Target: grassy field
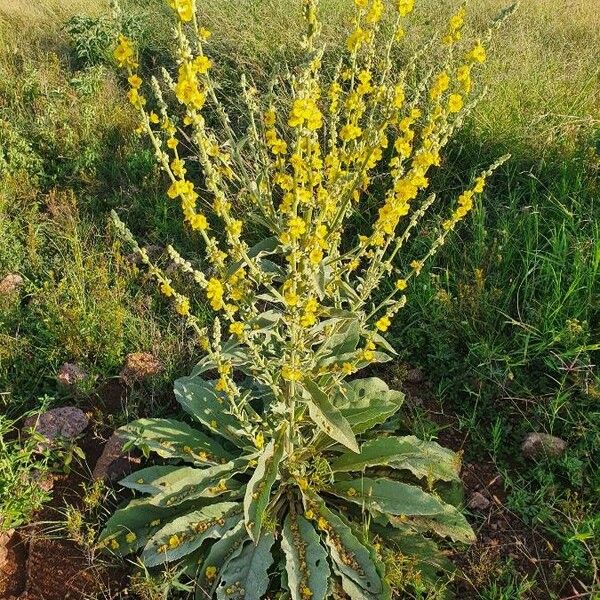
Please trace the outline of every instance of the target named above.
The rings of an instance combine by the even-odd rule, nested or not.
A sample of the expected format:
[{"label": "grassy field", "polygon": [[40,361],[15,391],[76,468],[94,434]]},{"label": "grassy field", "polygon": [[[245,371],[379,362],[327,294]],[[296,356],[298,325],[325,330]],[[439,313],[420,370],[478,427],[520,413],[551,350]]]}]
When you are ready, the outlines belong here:
[{"label": "grassy field", "polygon": [[[527,0],[496,36],[482,77],[490,92],[447,151],[444,168],[435,182],[441,198],[450,198],[472,174],[506,152],[512,153],[472,218],[454,236],[410,296],[391,335],[404,363],[422,368],[431,400],[409,405],[410,424],[422,437],[458,439],[467,463],[490,465],[503,479],[502,507],[544,547],[526,549],[531,559],[526,566],[514,549],[465,554],[460,561],[470,597],[488,600],[598,598],[600,548],[600,377],[596,366],[600,350],[600,84],[600,15],[595,0],[567,0],[559,7],[550,0]],[[117,74],[104,56],[112,38],[107,5],[89,0],[63,2],[0,0],[0,278],[17,273],[24,282],[16,290],[0,295],[0,435],[10,441],[23,413],[50,404],[85,403],[92,391],[118,376],[128,352],[151,351],[164,363],[162,374],[130,391],[126,405],[113,418],[116,425],[133,415],[167,410],[171,381],[190,366],[198,349],[173,315],[108,226],[108,214],[114,207],[144,243],[194,251],[194,240],[182,229],[176,209],[169,204],[151,150],[132,133],[136,125]],[[209,47],[227,87],[235,90],[242,68],[262,83],[294,58],[299,3],[291,0],[215,0],[202,9],[202,17],[213,32]],[[123,15],[142,46],[144,66],[149,72],[169,56],[169,35],[159,3],[123,0]],[[34,487],[20,485],[33,457],[11,443],[0,443],[0,465],[11,465],[0,473],[0,512],[8,497],[15,522],[26,520],[44,498]],[[444,26],[456,3],[422,0],[414,16],[414,45]],[[569,448],[560,458],[523,459],[519,448],[524,435],[541,431],[564,438]],[[321,0],[325,38],[333,42],[341,37],[351,3],[345,0]],[[471,0],[472,28],[480,32],[505,4],[502,0]],[[88,375],[77,389],[66,391],[55,382],[61,363],[78,363]],[[72,15],[90,16],[87,26],[68,34],[62,26]],[[433,592],[406,580],[406,597],[443,597]],[[487,533],[490,515],[474,512],[473,523]],[[430,240],[425,230],[412,248],[427,247]],[[458,598],[467,589],[455,582]]]}]

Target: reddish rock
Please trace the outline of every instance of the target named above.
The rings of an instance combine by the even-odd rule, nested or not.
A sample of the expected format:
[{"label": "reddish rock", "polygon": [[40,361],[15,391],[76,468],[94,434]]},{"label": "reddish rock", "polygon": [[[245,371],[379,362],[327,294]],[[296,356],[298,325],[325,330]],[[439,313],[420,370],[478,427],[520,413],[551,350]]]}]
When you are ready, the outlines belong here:
[{"label": "reddish rock", "polygon": [[89,419],[81,409],[71,406],[52,409],[39,415],[30,417],[25,421],[24,429],[33,429],[50,442],[58,438],[74,439],[82,433],[87,427],[89,423]]},{"label": "reddish rock", "polygon": [[523,456],[530,459],[540,458],[545,456],[550,457],[559,457],[563,454],[567,447],[567,443],[560,438],[546,434],[540,433],[529,433],[526,437],[522,444],[521,449]]},{"label": "reddish rock", "polygon": [[474,492],[471,497],[469,501],[468,506],[471,510],[484,511],[488,509],[490,505],[490,500],[483,495],[482,493],[478,492]]},{"label": "reddish rock", "polygon": [[125,442],[124,438],[115,433],[111,437],[107,442],[102,453],[97,462],[93,471],[93,478],[105,480],[112,482],[117,480],[132,472],[133,466],[139,464],[139,459],[134,458],[128,453],[123,451],[123,446]]},{"label": "reddish rock", "polygon": [[20,535],[12,530],[5,532],[0,532],[0,598],[10,598],[14,596],[18,596],[24,591],[26,582],[25,577],[26,568],[25,567],[27,554],[25,545]]},{"label": "reddish rock", "polygon": [[136,381],[142,380],[153,376],[159,373],[164,369],[163,364],[151,353],[147,352],[131,353],[127,356],[124,367],[121,372],[121,376],[128,385],[132,385]]},{"label": "reddish rock", "polygon": [[8,273],[0,282],[0,296],[6,296],[14,294],[23,284],[23,279],[20,275],[13,273]]},{"label": "reddish rock", "polygon": [[66,387],[72,387],[86,379],[88,375],[86,371],[76,364],[72,363],[64,363],[60,368],[57,375],[57,381],[62,385]]}]

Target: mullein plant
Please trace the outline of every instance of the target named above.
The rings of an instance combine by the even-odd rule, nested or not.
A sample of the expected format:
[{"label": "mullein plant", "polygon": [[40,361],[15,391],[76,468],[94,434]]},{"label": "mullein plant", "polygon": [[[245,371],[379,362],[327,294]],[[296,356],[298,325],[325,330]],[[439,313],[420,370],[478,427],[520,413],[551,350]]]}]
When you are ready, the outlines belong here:
[{"label": "mullein plant", "polygon": [[[394,417],[404,398],[379,378],[355,376],[363,369],[392,360],[395,351],[383,336],[405,303],[412,283],[461,220],[468,215],[498,162],[477,177],[456,200],[429,251],[408,263],[402,249],[436,198],[427,194],[429,170],[442,164],[440,152],[477,101],[472,76],[487,56],[482,40],[466,45],[460,40],[466,11],[461,6],[438,41],[446,50],[443,65],[417,78],[418,54],[401,70],[394,59],[415,0],[355,0],[356,14],[341,59],[330,75],[323,70],[316,0],[302,0],[306,29],[300,42],[306,63],[262,97],[242,78],[247,129],[241,136],[231,123],[211,76],[212,62],[203,49],[210,34],[198,20],[195,0],[168,0],[174,13],[178,71],[150,81],[151,101],[146,98],[133,43],[122,36],[113,56],[129,77],[128,99],[141,115],[141,129],[149,136],[160,165],[169,180],[168,197],[180,203],[185,224],[196,233],[204,255],[185,258],[169,246],[170,262],[190,278],[216,315],[209,329],[192,312],[191,301],[148,256],[114,214],[115,225],[138,252],[163,293],[196,333],[204,353],[191,374],[175,382],[175,396],[193,424],[170,419],[143,418],[120,429],[130,445],[164,460],[126,477],[120,484],[134,491],[136,497],[113,514],[101,535],[99,545],[122,556],[139,552],[144,568],[173,569],[192,582],[197,598],[255,599],[282,594],[296,600],[319,600],[344,594],[354,599],[390,598],[392,592],[385,563],[410,547],[423,551],[433,565],[439,558],[432,534],[460,542],[473,542],[474,531],[443,490],[459,481],[460,456],[434,442],[394,434]],[[372,199],[373,177],[377,175],[377,213],[363,236],[350,233],[349,220]],[[250,221],[269,233],[256,246],[245,242]]]}]

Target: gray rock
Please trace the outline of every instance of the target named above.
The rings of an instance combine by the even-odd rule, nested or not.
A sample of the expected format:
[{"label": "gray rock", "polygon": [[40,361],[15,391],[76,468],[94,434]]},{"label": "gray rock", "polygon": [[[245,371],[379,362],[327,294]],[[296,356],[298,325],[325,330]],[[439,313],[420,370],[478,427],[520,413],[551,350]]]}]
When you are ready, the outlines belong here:
[{"label": "gray rock", "polygon": [[560,438],[542,433],[529,433],[525,438],[522,444],[521,449],[522,453],[525,458],[533,459],[543,457],[558,457],[563,454],[567,447],[567,443]]},{"label": "gray rock", "polygon": [[405,382],[412,384],[418,384],[424,382],[424,376],[422,370],[418,368],[413,368],[408,370],[406,375]]},{"label": "gray rock", "polygon": [[79,408],[71,406],[67,406],[53,409],[39,415],[30,417],[25,421],[24,429],[33,429],[47,440],[52,441],[58,438],[73,439],[82,434],[89,424],[89,420],[85,413]]},{"label": "gray rock", "polygon": [[86,371],[76,364],[72,363],[64,363],[60,368],[57,375],[57,379],[60,384],[66,387],[72,387],[86,379],[88,375]]},{"label": "gray rock", "polygon": [[134,464],[139,464],[139,459],[133,458],[129,453],[122,451],[126,440],[121,436],[114,432],[107,442],[102,453],[97,462],[93,471],[92,475],[94,479],[99,479],[111,482],[119,479],[131,472]]},{"label": "gray rock", "polygon": [[470,501],[469,499],[468,507],[473,510],[484,511],[488,509],[490,505],[489,499],[485,497],[482,493],[478,492],[474,492],[471,496]]}]

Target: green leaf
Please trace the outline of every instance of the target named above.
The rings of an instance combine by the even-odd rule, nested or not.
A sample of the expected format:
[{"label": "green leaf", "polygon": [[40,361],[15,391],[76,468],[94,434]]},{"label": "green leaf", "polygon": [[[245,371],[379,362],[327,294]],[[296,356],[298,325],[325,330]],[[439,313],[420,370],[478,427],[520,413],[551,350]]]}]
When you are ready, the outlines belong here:
[{"label": "green leaf", "polygon": [[271,497],[271,490],[278,476],[279,465],[283,456],[284,447],[283,440],[284,430],[276,440],[272,440],[266,445],[258,459],[258,463],[252,476],[247,485],[244,500],[244,506],[245,524],[251,538],[255,541],[259,539],[264,516]]},{"label": "green leaf", "polygon": [[348,501],[366,507],[368,510],[386,514],[407,516],[416,515],[434,515],[443,511],[446,504],[431,494],[424,491],[420,487],[384,478],[372,479],[363,476],[362,478],[353,480],[335,481],[330,491]]},{"label": "green leaf", "polygon": [[346,453],[336,459],[332,462],[331,467],[334,472],[340,472],[359,471],[370,466],[389,466],[396,469],[408,470],[418,478],[426,477],[432,480],[450,481],[459,479],[460,463],[460,457],[452,451],[444,448],[435,442],[428,442],[420,440],[414,436],[394,437],[378,437],[362,444],[360,454]]},{"label": "green leaf", "polygon": [[309,413],[311,418],[321,430],[325,432],[329,437],[342,444],[351,450],[359,452],[358,444],[350,424],[342,414],[331,402],[326,394],[313,382],[309,380],[304,380],[304,386],[311,396],[312,402],[308,400]]},{"label": "green leaf", "polygon": [[173,506],[188,500],[203,498],[212,498],[232,492],[238,492],[243,485],[232,478],[237,474],[242,473],[249,467],[248,457],[234,460],[222,465],[218,465],[204,469],[196,469],[189,467],[184,467],[187,473],[176,481],[166,486],[163,491],[150,501],[159,506]]},{"label": "green leaf", "polygon": [[186,507],[178,507],[179,510],[154,506],[146,498],[132,500],[124,507],[116,511],[106,523],[104,528],[99,537],[99,543],[122,556],[132,553],[143,547],[154,534],[163,527],[166,521],[178,517],[180,513]]},{"label": "green leaf", "polygon": [[224,502],[210,505],[182,516],[167,524],[154,535],[146,545],[142,554],[142,560],[145,566],[152,567],[177,560],[199,548],[207,538],[219,538],[242,518],[242,506],[238,503]]},{"label": "green leaf", "polygon": [[[433,532],[442,537],[447,537],[455,541],[467,543],[473,543],[476,539],[475,533],[463,514],[458,509],[451,505],[445,504],[443,510],[437,514],[426,516],[417,516],[409,518],[407,522],[413,530],[422,533],[429,532]],[[404,523],[395,517],[389,517],[390,524],[396,526]]]},{"label": "green leaf", "polygon": [[375,594],[381,594],[384,590],[384,586],[377,568],[373,562],[369,551],[354,534],[351,528],[345,523],[341,517],[330,510],[319,496],[309,491],[303,491],[307,508],[317,516],[317,523],[327,539],[327,548],[338,571],[348,577],[363,589]]},{"label": "green leaf", "polygon": [[327,595],[330,571],[327,559],[327,553],[320,542],[320,537],[310,522],[300,515],[289,513],[286,518],[282,532],[281,546],[286,556],[286,567],[288,583],[288,587],[291,593],[292,600],[305,600],[306,595],[301,593],[303,588],[309,588],[312,594],[311,600],[324,600]]},{"label": "green leaf", "polygon": [[157,494],[162,492],[166,489],[180,481],[185,480],[190,470],[195,470],[191,467],[184,467],[172,465],[158,465],[139,470],[129,475],[118,483],[124,487],[138,491],[147,494]]},{"label": "green leaf", "polygon": [[[242,519],[238,524],[223,535],[224,536],[212,545],[204,562],[197,575],[197,582],[196,599],[201,600],[213,597],[218,579],[217,575],[222,568],[235,556],[241,552],[243,545],[248,539],[248,534]],[[210,578],[207,576],[214,571],[214,575]]]},{"label": "green leaf", "polygon": [[386,383],[377,378],[367,378],[346,382],[343,387],[343,393],[335,397],[334,401],[335,405],[350,424],[355,434],[363,433],[377,425],[383,423],[391,416],[397,412],[404,402],[404,394],[398,391],[390,390]]},{"label": "green leaf", "polygon": [[239,554],[232,557],[220,572],[220,580],[217,590],[217,599],[222,600],[262,600],[269,586],[268,570],[274,561],[271,551],[275,536],[271,533],[263,533],[256,545],[252,542],[246,543]]},{"label": "green leaf", "polygon": [[228,404],[223,393],[215,391],[215,382],[206,381],[199,377],[186,377],[176,380],[174,389],[176,398],[185,411],[212,431],[224,437],[239,447],[244,447],[246,442],[244,438],[237,418],[227,411]]},{"label": "green leaf", "polygon": [[163,458],[170,459],[180,459],[184,461],[199,464],[213,463],[217,464],[232,459],[231,454],[225,451],[219,444],[209,437],[186,423],[170,419],[140,419],[118,429],[118,432],[137,446],[144,445]]}]

